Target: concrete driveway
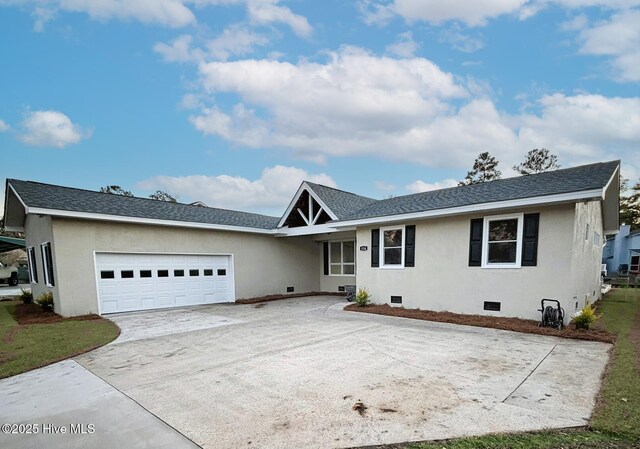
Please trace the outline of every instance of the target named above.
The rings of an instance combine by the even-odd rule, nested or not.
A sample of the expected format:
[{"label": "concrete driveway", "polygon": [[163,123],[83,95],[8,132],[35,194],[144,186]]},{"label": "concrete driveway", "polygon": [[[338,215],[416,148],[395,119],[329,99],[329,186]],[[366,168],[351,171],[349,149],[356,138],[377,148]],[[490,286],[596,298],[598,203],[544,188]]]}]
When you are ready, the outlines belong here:
[{"label": "concrete driveway", "polygon": [[[221,305],[111,316],[123,330],[121,337],[111,344],[75,359],[84,376],[95,376],[138,410],[118,419],[97,403],[89,408],[96,426],[93,447],[110,447],[106,438],[104,446],[95,438],[121,425],[125,430],[152,424],[171,440],[171,447],[231,448],[236,447],[310,448],[346,447],[501,432],[585,425],[591,413],[611,345],[349,312],[344,312],[342,299],[317,297],[279,301],[256,305]],[[41,398],[32,397],[28,388],[13,390],[11,410],[25,420],[29,417],[18,412]],[[142,434],[130,433],[128,447],[159,447]],[[53,391],[74,388],[52,376],[49,386],[56,399],[61,395]],[[6,383],[21,376],[0,382],[0,403],[6,404]],[[23,440],[11,439],[6,447],[18,447]],[[352,408],[357,401],[365,405],[362,414]],[[79,404],[75,416],[83,416],[85,408]],[[70,409],[65,411],[67,421],[74,419]],[[33,419],[47,419],[42,413]]]}]

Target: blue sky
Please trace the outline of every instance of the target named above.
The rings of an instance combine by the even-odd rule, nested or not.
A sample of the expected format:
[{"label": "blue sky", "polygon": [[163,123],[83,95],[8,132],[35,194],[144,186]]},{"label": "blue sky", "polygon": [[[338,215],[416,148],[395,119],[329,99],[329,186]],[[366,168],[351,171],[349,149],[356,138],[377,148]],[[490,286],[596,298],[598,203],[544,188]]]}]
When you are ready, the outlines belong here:
[{"label": "blue sky", "polygon": [[117,184],[143,197],[160,188],[187,202],[199,200],[213,206],[280,215],[303,178],[376,198],[450,186],[464,177],[479,152],[488,151],[497,157],[505,177],[530,149],[545,147],[557,155],[562,166],[622,158],[624,175],[636,180],[640,169],[640,0],[479,0],[475,1],[397,0],[316,1],[294,0],[54,0],[0,0],[0,177],[33,180],[96,190],[102,185]]}]

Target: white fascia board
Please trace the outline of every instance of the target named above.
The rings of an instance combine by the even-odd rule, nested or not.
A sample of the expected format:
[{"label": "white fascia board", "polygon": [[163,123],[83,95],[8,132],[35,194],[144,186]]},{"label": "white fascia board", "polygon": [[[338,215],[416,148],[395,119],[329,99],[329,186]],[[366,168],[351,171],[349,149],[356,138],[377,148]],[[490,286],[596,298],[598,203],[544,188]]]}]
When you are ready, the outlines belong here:
[{"label": "white fascia board", "polygon": [[217,230],[262,234],[275,235],[275,229],[265,229],[225,225],[202,223],[187,222],[168,220],[154,219],[112,215],[92,213],[69,211],[40,208],[27,208],[27,214],[36,214],[47,215],[57,217],[63,217],[115,222],[126,223],[143,224],[189,228]]},{"label": "white fascia board", "polygon": [[292,228],[281,228],[276,231],[275,236],[278,237],[284,237],[299,236],[321,234],[328,233],[332,233],[340,231],[344,231],[346,229],[336,229],[335,225],[325,224],[320,225],[304,226]]},{"label": "white fascia board", "polygon": [[602,192],[602,199],[604,200],[606,196],[606,192],[608,189],[610,185],[617,175],[618,177],[619,175],[620,166],[619,164],[616,168],[616,169],[605,186],[603,187]]},{"label": "white fascia board", "polygon": [[318,195],[314,192],[312,188],[307,185],[307,188],[309,193],[320,205],[325,212],[329,215],[332,220],[337,220],[338,218],[330,209]]},{"label": "white fascia board", "polygon": [[601,188],[586,191],[520,199],[477,204],[457,207],[411,213],[369,218],[339,222],[331,224],[340,230],[345,227],[374,224],[401,222],[411,220],[477,213],[493,210],[555,204],[567,202],[573,202],[590,199],[602,200],[602,190]]},{"label": "white fascia board", "polygon": [[11,190],[18,199],[22,205],[25,209],[25,213],[28,208],[20,196],[15,190],[13,186],[9,183],[9,186]]}]

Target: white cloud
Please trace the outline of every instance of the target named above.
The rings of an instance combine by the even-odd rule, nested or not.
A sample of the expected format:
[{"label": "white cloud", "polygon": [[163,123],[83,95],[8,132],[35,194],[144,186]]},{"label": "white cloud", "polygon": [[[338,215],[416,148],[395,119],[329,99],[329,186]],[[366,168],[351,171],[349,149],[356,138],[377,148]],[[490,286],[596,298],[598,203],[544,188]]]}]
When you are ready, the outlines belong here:
[{"label": "white cloud", "polygon": [[440,181],[432,183],[428,183],[420,180],[418,180],[406,186],[406,190],[412,193],[419,193],[429,191],[442,189],[452,187],[458,186],[458,181],[450,178]]},{"label": "white cloud", "polygon": [[269,60],[247,60],[200,64],[201,95],[208,96],[208,104],[216,104],[217,93],[237,95],[239,101],[232,107],[203,107],[190,118],[193,125],[203,133],[217,136],[244,147],[286,149],[299,158],[321,162],[330,157],[351,156],[373,156],[388,160],[412,162],[434,167],[469,167],[479,152],[489,151],[501,160],[504,173],[531,149],[545,147],[559,154],[562,165],[623,157],[640,168],[640,160],[632,162],[640,136],[640,98],[612,98],[596,95],[537,95],[529,100],[529,112],[512,115],[499,111],[487,93],[487,88],[471,80],[464,83],[424,58],[398,59],[376,56],[357,48],[344,48],[329,55],[329,60],[324,63],[301,61],[296,64]]},{"label": "white cloud", "polygon": [[460,31],[460,28],[457,24],[447,29],[444,29],[440,34],[438,40],[441,42],[451,45],[455,49],[467,53],[472,53],[484,47],[484,39],[481,37],[475,37]]},{"label": "white cloud", "polygon": [[37,111],[29,112],[22,123],[22,132],[18,137],[23,143],[33,146],[41,146],[62,148],[69,145],[78,143],[83,139],[90,137],[91,132],[83,130],[80,126],[75,124],[64,114],[57,111],[50,110],[46,111]]},{"label": "white cloud", "polygon": [[10,127],[5,121],[0,119],[0,133],[8,131],[10,128]]},{"label": "white cloud", "polygon": [[450,0],[446,1],[436,0],[395,0],[388,4],[369,1],[361,2],[361,10],[364,10],[364,19],[367,24],[385,24],[394,15],[402,16],[407,22],[424,21],[433,24],[438,24],[448,21],[460,21],[469,26],[484,26],[489,19],[505,14],[517,14],[528,0],[476,0],[471,2],[467,0]]},{"label": "white cloud", "polygon": [[138,188],[151,191],[159,189],[187,198],[191,201],[201,200],[210,207],[227,208],[238,210],[253,211],[278,215],[282,214],[301,183],[305,180],[337,188],[335,181],[327,173],[311,174],[303,169],[278,165],[264,169],[259,179],[251,180],[241,177],[225,175],[212,176],[196,175],[178,177],[164,176],[157,176],[138,183]]},{"label": "white cloud", "polygon": [[426,22],[437,25],[451,21],[463,23],[469,27],[482,26],[486,25],[489,20],[505,15],[512,15],[517,17],[521,20],[526,20],[550,5],[556,5],[570,10],[594,7],[610,10],[625,10],[640,5],[640,0],[477,0],[473,1],[463,0],[360,0],[358,4],[364,22],[370,25],[385,25],[394,17],[398,16],[410,23],[418,21]]},{"label": "white cloud", "polygon": [[87,13],[92,19],[105,21],[110,19],[129,20],[135,20],[145,23],[150,23],[173,27],[181,27],[195,23],[196,19],[191,10],[185,6],[184,2],[179,0],[102,0],[98,1],[92,0],[57,0],[48,4],[52,7],[69,12]]},{"label": "white cloud", "polygon": [[640,9],[613,14],[609,20],[596,23],[591,27],[582,29],[579,35],[579,40],[581,44],[580,52],[584,54],[608,56],[613,57],[611,64],[617,79],[628,82],[640,81]]},{"label": "white cloud", "polygon": [[153,50],[161,55],[166,62],[193,62],[201,60],[203,56],[200,50],[191,48],[192,36],[188,35],[182,35],[175,39],[169,44],[159,42],[154,45]]},{"label": "white cloud", "polygon": [[289,26],[296,35],[303,37],[308,37],[312,34],[313,30],[307,19],[303,16],[293,13],[289,8],[278,5],[279,0],[247,0],[247,6],[249,18],[252,23],[262,24],[283,23]]},{"label": "white cloud", "polygon": [[269,39],[265,36],[255,32],[242,25],[232,25],[225,29],[221,35],[214,39],[209,41],[206,46],[210,55],[215,59],[226,60],[231,56],[244,55],[252,53],[257,46],[264,46],[269,44]]},{"label": "white cloud", "polygon": [[383,181],[376,181],[374,184],[376,189],[383,192],[388,192],[393,191],[396,189],[396,185]]},{"label": "white cloud", "polygon": [[416,51],[418,50],[419,46],[413,39],[412,33],[409,31],[399,35],[395,43],[387,46],[386,49],[387,52],[403,58],[410,58],[414,56]]},{"label": "white cloud", "polygon": [[584,95],[566,96],[562,94],[543,95],[539,102],[541,113],[536,115],[522,115],[516,118],[514,123],[519,129],[519,142],[532,148],[544,147],[561,154],[563,158],[572,161],[583,162],[601,159],[623,158],[627,162],[640,165],[640,158],[637,151],[637,143],[640,139],[640,97],[630,98],[606,97],[599,95]]}]

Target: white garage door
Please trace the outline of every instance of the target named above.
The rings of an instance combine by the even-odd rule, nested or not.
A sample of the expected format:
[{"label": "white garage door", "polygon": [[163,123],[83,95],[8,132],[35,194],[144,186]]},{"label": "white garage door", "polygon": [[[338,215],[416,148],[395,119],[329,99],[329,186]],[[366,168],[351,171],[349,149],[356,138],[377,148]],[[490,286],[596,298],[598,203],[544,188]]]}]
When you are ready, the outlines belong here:
[{"label": "white garage door", "polygon": [[213,303],[228,302],[234,301],[234,283],[231,256],[226,255],[137,254],[96,253],[96,270],[101,314],[111,313]]}]

